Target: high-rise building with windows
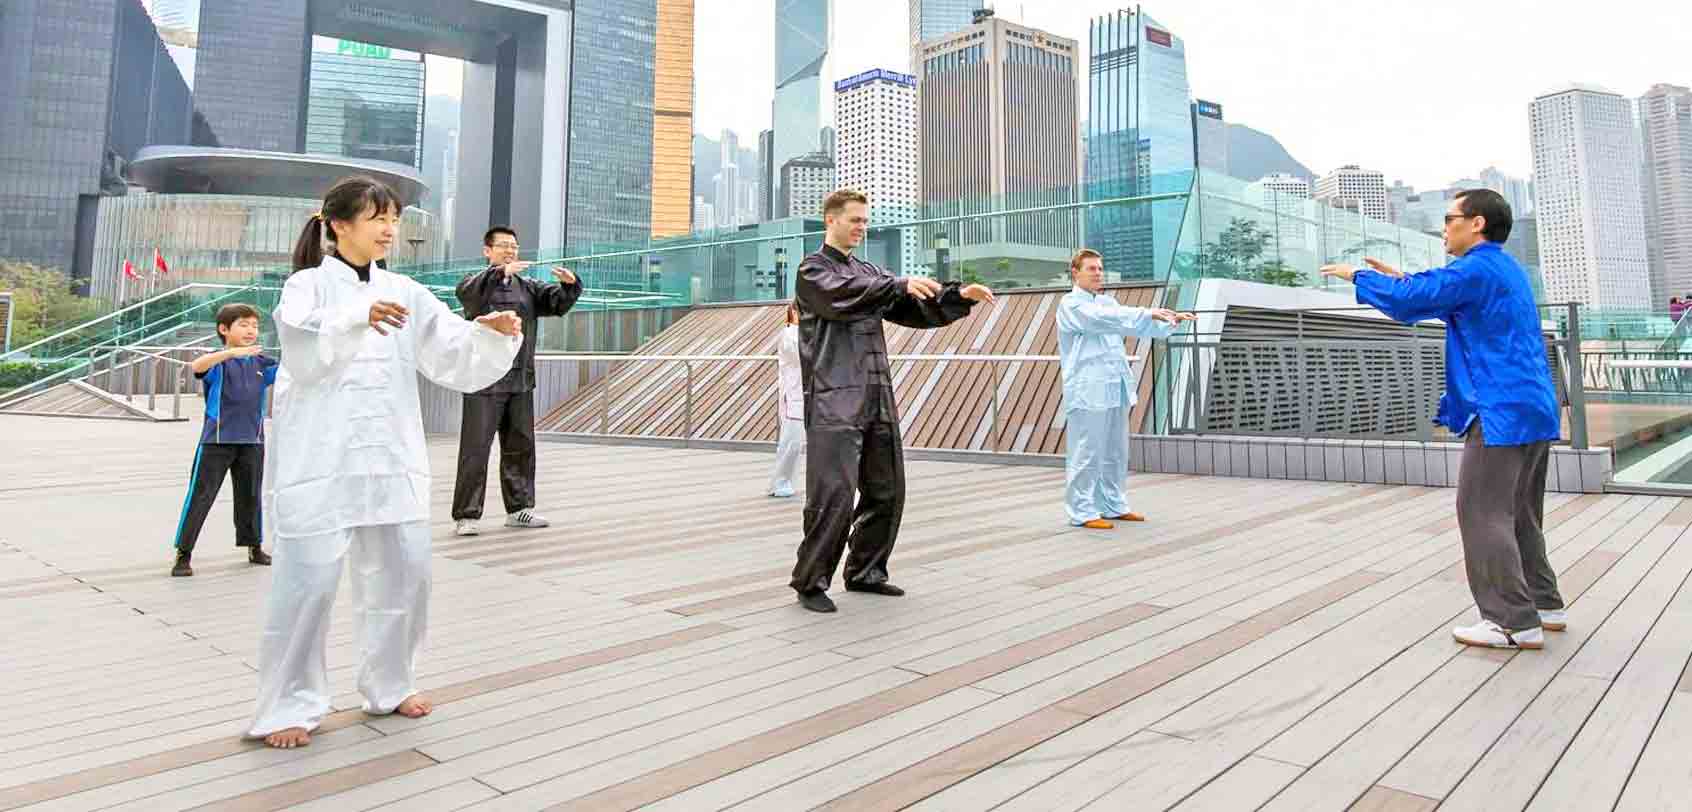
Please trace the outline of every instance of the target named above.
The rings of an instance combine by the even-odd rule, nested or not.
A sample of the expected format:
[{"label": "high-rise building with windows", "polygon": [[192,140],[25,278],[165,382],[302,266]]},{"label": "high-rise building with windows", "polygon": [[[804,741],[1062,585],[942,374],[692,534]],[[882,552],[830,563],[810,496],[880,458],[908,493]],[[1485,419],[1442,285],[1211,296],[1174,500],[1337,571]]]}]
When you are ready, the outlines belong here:
[{"label": "high-rise building with windows", "polygon": [[1534,170],[1535,209],[1540,255],[1547,299],[1558,302],[1576,302],[1605,310],[1648,309],[1652,301],[1641,173],[1643,160],[1633,103],[1627,98],[1600,88],[1578,85],[1535,98],[1530,107]]},{"label": "high-rise building with windows", "polygon": [[825,121],[825,90],[828,80],[830,35],[832,23],[832,0],[776,0],[775,15],[774,53],[776,82],[772,107],[772,141],[769,168],[774,188],[772,203],[778,210],[783,197],[780,190],[782,169],[791,159],[822,152]]},{"label": "high-rise building with windows", "polygon": [[1512,208],[1512,213],[1518,217],[1525,217],[1532,214],[1534,207],[1532,180],[1513,177],[1494,167],[1488,167],[1480,173],[1479,181],[1483,187],[1499,192]]},{"label": "high-rise building with windows", "polygon": [[140,0],[36,0],[0,6],[0,259],[19,260],[57,269],[78,280],[90,279],[98,204],[102,196],[125,193],[124,167],[143,146],[186,143],[194,115],[189,92]]},{"label": "high-rise building with windows", "polygon": [[783,165],[781,173],[781,205],[778,214],[782,217],[820,218],[822,204],[827,196],[836,188],[836,167],[832,157],[819,152],[793,159]]},{"label": "high-rise building with windows", "polygon": [[760,133],[758,146],[757,193],[757,222],[765,222],[775,219],[776,198],[776,185],[775,168],[773,164],[774,154],[774,130],[765,130]]},{"label": "high-rise building with windows", "polygon": [[1314,198],[1336,208],[1358,211],[1366,217],[1383,222],[1390,221],[1391,213],[1384,173],[1362,168],[1356,165],[1347,165],[1321,176],[1318,180],[1313,194]]},{"label": "high-rise building with windows", "polygon": [[[1123,10],[1094,18],[1090,26],[1089,102],[1084,190],[1088,200],[1103,200],[1159,193],[1186,192],[1191,186],[1196,164],[1194,109],[1188,84],[1184,41],[1150,16],[1135,10]],[[1133,204],[1092,207],[1087,214],[1087,243],[1103,254],[1106,271],[1113,279],[1151,278],[1168,272],[1182,218],[1180,205]]]},{"label": "high-rise building with windows", "polygon": [[1654,302],[1662,303],[1672,296],[1686,297],[1692,293],[1692,88],[1660,84],[1652,87],[1637,103],[1644,156],[1643,186],[1647,224],[1647,243]]},{"label": "high-rise building with windows", "polygon": [[[566,243],[572,252],[601,248],[644,246],[652,235],[654,134],[657,19],[655,0],[602,0],[576,4],[571,55],[569,168],[565,223]],[[691,192],[682,198],[684,215]]]},{"label": "high-rise building with windows", "polygon": [[305,152],[381,160],[421,167],[424,114],[425,70],[421,54],[346,40],[315,37],[311,59],[311,89],[307,107]]},{"label": "high-rise building with windows", "polygon": [[[919,175],[924,217],[964,215],[976,212],[1074,202],[1078,177],[1077,42],[983,12],[970,27],[918,46]],[[940,248],[941,229],[925,226],[924,251],[933,248],[935,275],[945,279],[950,271],[941,256],[966,268],[1010,266],[1012,275],[1045,271],[1045,264],[1080,241],[1078,224],[1070,213],[1063,211],[967,220],[944,234],[946,249]],[[1042,285],[1052,277],[1048,274],[1035,280]]]},{"label": "high-rise building with windows", "polygon": [[695,196],[693,190],[691,145],[693,128],[694,0],[656,0],[656,25],[654,51],[653,115],[649,126],[652,134],[651,173],[651,236],[661,237],[685,234],[691,230],[690,214]]},{"label": "high-rise building with windows", "polygon": [[1229,161],[1227,125],[1223,117],[1223,108],[1219,103],[1203,100],[1195,100],[1192,106],[1193,138],[1196,165],[1201,169],[1221,175],[1229,175]]},{"label": "high-rise building with windows", "polygon": [[[908,0],[910,44],[914,60],[918,45],[923,41],[937,39],[968,27],[973,23],[972,14],[983,7],[983,0]],[[916,63],[912,62],[913,71]]]},{"label": "high-rise building with windows", "polygon": [[[917,220],[919,215],[917,82],[914,76],[885,70],[872,70],[835,83],[835,117],[838,136],[836,159],[838,186],[863,191],[869,198],[872,227]],[[883,253],[870,259],[899,273],[918,266],[918,228],[908,228],[895,233],[873,230],[870,241]]]}]

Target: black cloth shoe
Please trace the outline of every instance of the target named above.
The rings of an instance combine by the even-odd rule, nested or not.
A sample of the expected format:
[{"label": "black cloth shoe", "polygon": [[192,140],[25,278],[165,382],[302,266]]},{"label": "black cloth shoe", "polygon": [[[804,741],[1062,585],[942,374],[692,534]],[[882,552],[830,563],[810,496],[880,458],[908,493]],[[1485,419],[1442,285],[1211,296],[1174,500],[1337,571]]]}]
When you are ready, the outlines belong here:
[{"label": "black cloth shoe", "polygon": [[889,583],[859,584],[848,582],[845,588],[851,592],[855,592],[875,594],[886,596],[902,596],[906,594],[904,590]]},{"label": "black cloth shoe", "polygon": [[812,592],[798,593],[798,602],[808,610],[821,613],[832,613],[837,611],[836,605],[824,591],[814,591]]},{"label": "black cloth shoe", "polygon": [[194,575],[190,563],[191,555],[187,553],[183,553],[179,552],[176,558],[175,564],[171,572],[172,577],[186,577]]},{"label": "black cloth shoe", "polygon": [[255,546],[249,548],[249,560],[250,564],[268,566],[272,564],[272,557],[263,551],[261,547]]}]

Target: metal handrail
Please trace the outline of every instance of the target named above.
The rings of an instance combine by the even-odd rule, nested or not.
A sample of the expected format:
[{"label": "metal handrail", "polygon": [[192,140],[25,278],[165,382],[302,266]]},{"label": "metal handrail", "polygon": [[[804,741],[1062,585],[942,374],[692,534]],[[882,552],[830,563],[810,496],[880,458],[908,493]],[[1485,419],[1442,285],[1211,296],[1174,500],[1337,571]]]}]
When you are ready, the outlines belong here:
[{"label": "metal handrail", "polygon": [[87,329],[98,324],[117,318],[123,314],[142,309],[149,304],[181,293],[185,290],[196,288],[237,291],[264,289],[254,285],[240,285],[196,282],[182,285],[114,311],[98,318],[82,323],[1,355],[0,360],[12,357],[24,357],[28,350]]},{"label": "metal handrail", "polygon": [[[537,355],[537,359],[617,362],[633,361],[696,362],[777,361],[779,356],[768,354],[718,355],[658,355],[543,353]],[[889,361],[954,361],[977,362],[1056,362],[1062,359],[1055,355],[938,354],[902,354],[888,356]],[[1139,356],[1130,355],[1127,360],[1140,360]]]}]

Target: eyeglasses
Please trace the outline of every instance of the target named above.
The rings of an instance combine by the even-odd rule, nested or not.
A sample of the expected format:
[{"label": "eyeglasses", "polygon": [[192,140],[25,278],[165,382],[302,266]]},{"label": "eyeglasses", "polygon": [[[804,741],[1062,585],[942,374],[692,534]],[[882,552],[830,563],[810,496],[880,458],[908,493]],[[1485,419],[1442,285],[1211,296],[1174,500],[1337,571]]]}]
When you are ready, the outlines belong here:
[{"label": "eyeglasses", "polygon": [[1446,214],[1444,217],[1444,222],[1447,226],[1456,220],[1472,218],[1480,215],[1456,214]]},{"label": "eyeglasses", "polygon": [[494,242],[491,247],[495,248],[515,250],[519,249],[519,244],[514,242]]}]

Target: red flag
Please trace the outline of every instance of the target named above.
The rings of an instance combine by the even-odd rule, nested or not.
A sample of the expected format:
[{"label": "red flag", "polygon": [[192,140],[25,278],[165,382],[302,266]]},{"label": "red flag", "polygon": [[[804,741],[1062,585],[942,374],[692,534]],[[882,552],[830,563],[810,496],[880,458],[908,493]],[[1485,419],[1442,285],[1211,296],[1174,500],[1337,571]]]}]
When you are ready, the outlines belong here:
[{"label": "red flag", "polygon": [[155,254],[154,263],[156,272],[160,275],[166,275],[169,271],[168,267],[159,249],[155,248]]},{"label": "red flag", "polygon": [[140,276],[136,271],[132,262],[126,259],[123,264],[123,273],[125,278],[130,279],[139,280]]}]

